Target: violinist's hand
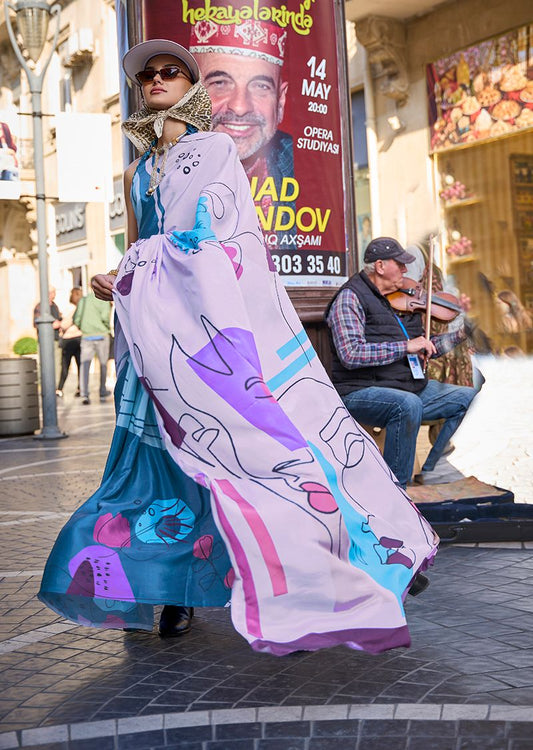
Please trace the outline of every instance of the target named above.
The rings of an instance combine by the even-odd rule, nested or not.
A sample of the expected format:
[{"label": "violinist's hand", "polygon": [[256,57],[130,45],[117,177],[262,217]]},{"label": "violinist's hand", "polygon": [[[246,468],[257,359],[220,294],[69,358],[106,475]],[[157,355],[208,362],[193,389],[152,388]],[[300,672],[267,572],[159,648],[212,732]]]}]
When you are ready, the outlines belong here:
[{"label": "violinist's hand", "polygon": [[409,340],[407,343],[407,352],[417,354],[428,358],[435,354],[437,350],[431,340],[427,339],[424,336],[420,336]]},{"label": "violinist's hand", "polygon": [[105,301],[113,301],[112,292],[116,278],[114,275],[98,274],[91,279],[91,286],[95,295],[99,299]]}]

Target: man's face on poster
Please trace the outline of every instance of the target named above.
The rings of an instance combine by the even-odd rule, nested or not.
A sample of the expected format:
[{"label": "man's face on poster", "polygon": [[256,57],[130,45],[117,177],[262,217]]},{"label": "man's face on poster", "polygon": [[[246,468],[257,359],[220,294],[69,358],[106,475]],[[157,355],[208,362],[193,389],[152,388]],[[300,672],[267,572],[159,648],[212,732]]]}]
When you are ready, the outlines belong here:
[{"label": "man's face on poster", "polygon": [[281,66],[270,62],[245,56],[240,57],[220,52],[202,53],[196,55],[203,81],[209,93],[213,106],[212,128],[216,131],[227,133],[235,142],[241,161],[249,158],[272,139],[283,117],[288,83],[281,81]]}]

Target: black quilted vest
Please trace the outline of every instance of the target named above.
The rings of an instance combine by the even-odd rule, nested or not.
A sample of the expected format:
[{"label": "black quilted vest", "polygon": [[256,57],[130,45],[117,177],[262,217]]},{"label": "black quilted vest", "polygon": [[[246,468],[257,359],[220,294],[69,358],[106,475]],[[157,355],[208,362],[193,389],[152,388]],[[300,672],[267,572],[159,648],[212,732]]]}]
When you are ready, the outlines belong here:
[{"label": "black quilted vest", "polygon": [[[338,357],[330,331],[330,341],[332,353],[332,381],[341,396],[353,391],[372,386],[396,388],[416,393],[420,392],[426,385],[427,379],[414,380],[406,357],[385,365],[348,369],[343,366]],[[339,293],[344,289],[349,288],[355,293],[363,308],[366,317],[365,330],[366,341],[370,343],[379,342],[404,341],[406,337],[389,302],[379,291],[363,270],[351,277],[332,300],[326,312],[326,316]],[[416,313],[401,315],[401,320],[411,339],[425,334],[420,315]]]}]

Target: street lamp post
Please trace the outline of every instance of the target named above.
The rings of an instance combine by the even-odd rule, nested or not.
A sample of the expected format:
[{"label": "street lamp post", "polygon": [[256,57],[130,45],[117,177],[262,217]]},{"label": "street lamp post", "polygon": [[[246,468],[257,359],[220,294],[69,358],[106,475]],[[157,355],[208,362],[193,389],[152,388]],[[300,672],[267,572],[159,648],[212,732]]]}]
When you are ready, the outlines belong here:
[{"label": "street lamp post", "polygon": [[[43,427],[38,437],[45,439],[55,439],[67,436],[58,429],[57,410],[55,390],[55,371],[53,318],[50,311],[48,273],[46,214],[44,168],[42,114],[41,96],[44,77],[56,46],[59,30],[60,4],[50,5],[44,0],[18,0],[14,5],[6,0],[4,4],[6,24],[11,44],[17,58],[27,75],[32,99],[32,109],[37,225],[40,296],[40,314],[37,319],[41,378],[41,392],[43,419]],[[24,57],[18,44],[12,27],[9,9],[15,11],[18,31],[22,39],[22,43],[31,61],[36,64],[41,56],[46,39],[50,17],[55,16],[56,25],[52,47],[47,58],[43,61],[39,73],[35,72]]]}]

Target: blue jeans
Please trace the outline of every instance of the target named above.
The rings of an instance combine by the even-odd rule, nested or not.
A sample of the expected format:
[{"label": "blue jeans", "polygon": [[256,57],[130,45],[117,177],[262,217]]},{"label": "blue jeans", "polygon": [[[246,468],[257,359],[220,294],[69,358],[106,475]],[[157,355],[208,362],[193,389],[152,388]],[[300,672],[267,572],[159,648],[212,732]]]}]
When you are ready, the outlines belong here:
[{"label": "blue jeans", "polygon": [[355,420],[363,424],[386,428],[386,433],[383,457],[404,489],[412,475],[415,457],[417,436],[422,421],[445,419],[437,438],[422,468],[424,472],[433,470],[437,462],[442,455],[446,445],[459,426],[477,390],[471,387],[452,385],[430,379],[424,389],[417,394],[397,389],[373,386],[352,392],[342,397],[344,403]]}]

